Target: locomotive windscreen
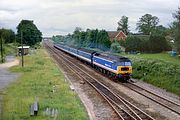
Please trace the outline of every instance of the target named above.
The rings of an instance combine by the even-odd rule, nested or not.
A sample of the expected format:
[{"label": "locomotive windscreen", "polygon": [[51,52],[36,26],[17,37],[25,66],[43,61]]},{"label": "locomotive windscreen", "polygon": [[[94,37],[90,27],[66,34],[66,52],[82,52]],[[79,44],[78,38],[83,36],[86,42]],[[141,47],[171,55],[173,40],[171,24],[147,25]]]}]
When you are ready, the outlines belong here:
[{"label": "locomotive windscreen", "polygon": [[132,66],[131,62],[130,61],[128,62],[117,62],[117,66]]}]

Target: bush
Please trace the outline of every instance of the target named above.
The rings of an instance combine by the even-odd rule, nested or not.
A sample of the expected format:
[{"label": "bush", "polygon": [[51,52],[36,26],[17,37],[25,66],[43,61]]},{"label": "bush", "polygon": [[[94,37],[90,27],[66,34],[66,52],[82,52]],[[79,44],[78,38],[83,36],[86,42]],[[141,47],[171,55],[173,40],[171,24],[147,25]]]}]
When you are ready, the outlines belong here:
[{"label": "bush", "polygon": [[170,45],[168,43],[163,35],[151,35],[147,40],[147,37],[143,38],[141,37],[143,36],[128,36],[125,42],[121,41],[120,40],[121,45],[122,45],[126,48],[126,52],[140,52],[155,53],[159,53],[163,51],[168,51],[172,49]]},{"label": "bush", "polygon": [[122,52],[120,44],[117,42],[115,42],[111,44],[111,49],[110,47],[111,52],[117,53],[121,53]]},{"label": "bush", "polygon": [[143,46],[142,47],[142,43],[143,43],[141,39],[135,36],[131,36],[127,37],[127,38],[125,42],[126,53],[127,52],[134,52],[141,51]]},{"label": "bush", "polygon": [[41,44],[39,42],[37,43],[33,46],[35,49],[40,49],[41,48]]}]

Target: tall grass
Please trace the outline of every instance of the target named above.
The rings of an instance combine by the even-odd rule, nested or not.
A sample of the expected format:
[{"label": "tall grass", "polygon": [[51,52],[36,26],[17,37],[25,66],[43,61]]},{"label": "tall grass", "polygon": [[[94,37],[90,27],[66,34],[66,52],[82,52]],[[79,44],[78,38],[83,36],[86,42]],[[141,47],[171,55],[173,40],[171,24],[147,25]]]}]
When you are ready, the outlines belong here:
[{"label": "tall grass", "polygon": [[9,44],[4,45],[5,53],[5,55],[16,55],[17,49],[17,45],[13,43],[9,43]]},{"label": "tall grass", "polygon": [[[13,43],[8,43],[10,44],[3,44],[3,57],[4,59],[3,59],[5,63],[5,58],[7,55],[16,55],[17,49],[17,45]],[[2,63],[1,56],[1,52],[0,55],[0,63]]]},{"label": "tall grass", "polygon": [[[140,79],[147,82],[164,89],[166,89],[166,90],[174,93],[180,95],[180,66],[178,62],[176,64],[176,62],[157,59],[148,59],[136,56],[129,56],[133,63],[133,77],[136,78]],[[162,57],[160,56],[159,56],[160,58]]]},{"label": "tall grass", "polygon": [[[37,120],[54,119],[49,116],[46,116],[44,112],[46,108],[54,108],[58,110],[57,120],[85,120],[87,119],[87,115],[82,104],[81,103],[79,99],[75,93],[69,89],[69,85],[65,82],[63,74],[59,70],[45,52],[41,49],[42,50],[37,50],[37,51],[34,55],[28,56],[25,57],[25,67],[23,68],[19,66],[16,66],[12,68],[11,69],[12,72],[17,72],[21,75],[18,80],[9,86],[6,90],[6,95],[4,96],[3,113],[3,119],[6,120],[18,120],[22,119],[26,120],[35,119]],[[30,117],[29,110],[29,106],[36,100],[38,100],[40,109],[37,117]],[[54,88],[55,92],[52,92]]]}]

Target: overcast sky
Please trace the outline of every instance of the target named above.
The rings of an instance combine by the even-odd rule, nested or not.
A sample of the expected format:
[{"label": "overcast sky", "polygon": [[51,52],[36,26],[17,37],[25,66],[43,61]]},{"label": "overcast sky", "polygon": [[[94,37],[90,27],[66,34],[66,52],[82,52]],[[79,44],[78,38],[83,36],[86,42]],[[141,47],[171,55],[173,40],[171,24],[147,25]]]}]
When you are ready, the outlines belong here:
[{"label": "overcast sky", "polygon": [[77,26],[82,28],[86,31],[86,28],[97,29],[95,28],[115,31],[117,27],[117,23],[123,15],[127,16],[129,19],[129,24],[131,32],[136,32],[135,27],[136,29],[136,24],[140,17],[147,13],[154,15],[152,16],[157,16],[160,20],[159,24],[163,25],[167,27],[173,20],[172,14],[177,10],[180,5],[180,0],[0,0],[0,28],[10,28],[16,31],[16,27],[22,19],[33,20],[36,25],[41,32],[42,30],[43,36],[50,36],[59,34],[63,34],[72,33]]}]

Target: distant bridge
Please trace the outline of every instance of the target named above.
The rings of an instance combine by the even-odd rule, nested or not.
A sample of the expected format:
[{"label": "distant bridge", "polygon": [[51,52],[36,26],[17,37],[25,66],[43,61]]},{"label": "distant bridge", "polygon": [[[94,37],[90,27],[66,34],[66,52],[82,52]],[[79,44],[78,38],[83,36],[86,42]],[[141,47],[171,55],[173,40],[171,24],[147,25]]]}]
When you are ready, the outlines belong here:
[{"label": "distant bridge", "polygon": [[41,39],[46,40],[52,40],[52,37],[44,37]]}]

